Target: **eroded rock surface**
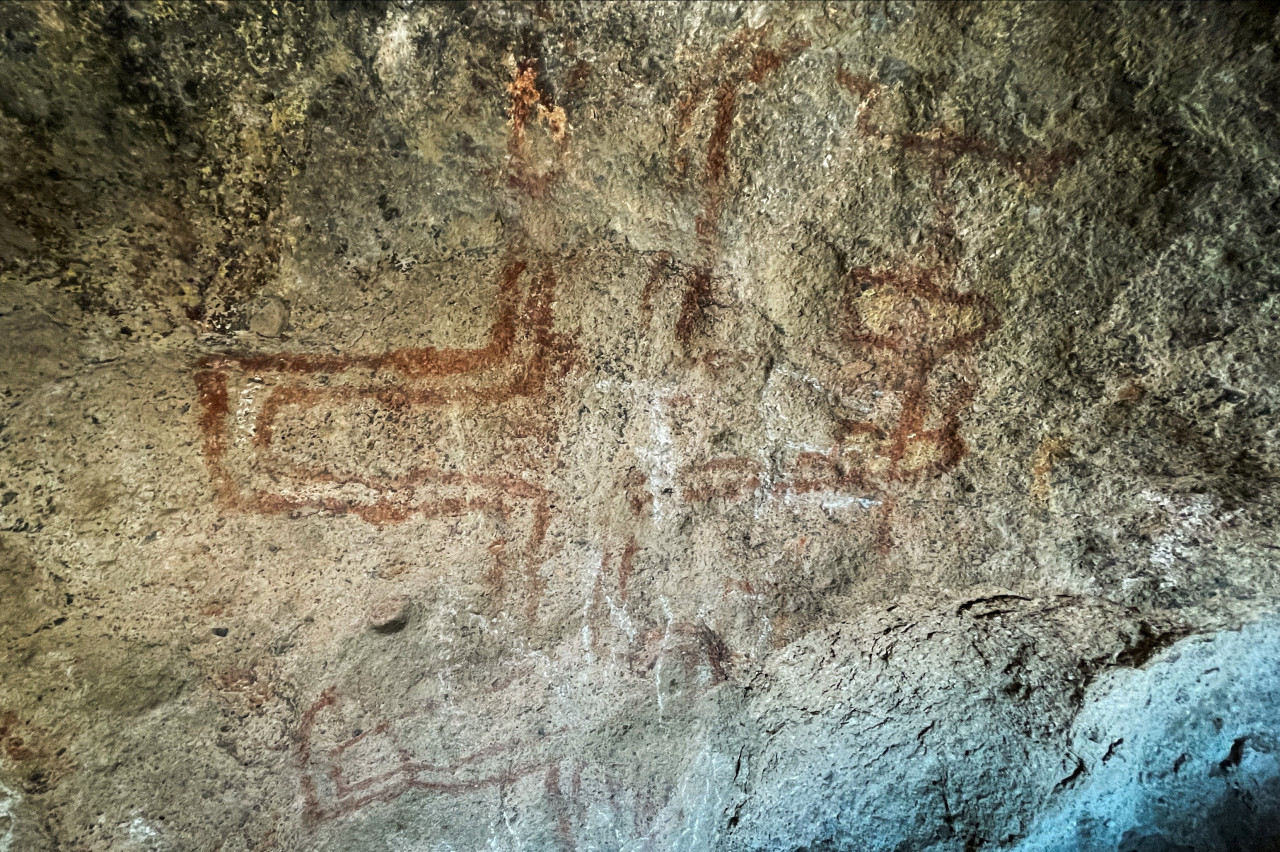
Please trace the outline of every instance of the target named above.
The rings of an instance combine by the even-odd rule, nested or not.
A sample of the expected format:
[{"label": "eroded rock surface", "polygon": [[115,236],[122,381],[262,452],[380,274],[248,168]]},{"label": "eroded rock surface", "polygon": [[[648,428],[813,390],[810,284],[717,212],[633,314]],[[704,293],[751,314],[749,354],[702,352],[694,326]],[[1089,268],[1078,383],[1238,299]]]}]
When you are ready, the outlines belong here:
[{"label": "eroded rock surface", "polygon": [[0,850],[978,850],[1280,849],[1280,685],[1277,681],[1280,257],[1280,20],[1267,4],[126,2],[0,4]]}]

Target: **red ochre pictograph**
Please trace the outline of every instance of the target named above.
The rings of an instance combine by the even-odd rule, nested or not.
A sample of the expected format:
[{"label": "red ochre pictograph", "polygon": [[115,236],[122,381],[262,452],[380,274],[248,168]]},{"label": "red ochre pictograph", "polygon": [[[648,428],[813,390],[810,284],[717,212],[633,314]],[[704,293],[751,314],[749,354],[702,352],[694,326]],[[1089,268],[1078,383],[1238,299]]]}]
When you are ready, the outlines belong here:
[{"label": "red ochre pictograph", "polygon": [[713,120],[706,147],[699,183],[704,207],[696,221],[697,257],[685,274],[685,286],[675,330],[678,340],[687,347],[705,330],[706,315],[714,300],[714,274],[720,259],[719,232],[730,172],[730,154],[733,129],[740,95],[746,86],[760,86],[767,77],[808,47],[809,41],[801,39],[786,39],[771,46],[767,43],[772,29],[767,25],[744,29],[719,48],[711,59],[707,73],[693,79],[677,102],[674,125],[675,168],[678,174],[685,175],[691,166],[691,153],[685,145],[700,107],[712,106]]},{"label": "red ochre pictograph", "polygon": [[[656,796],[628,785],[607,768],[569,756],[569,728],[541,727],[508,737],[489,735],[478,738],[488,743],[478,748],[460,747],[454,739],[439,736],[439,721],[426,709],[390,717],[372,713],[331,686],[304,712],[299,729],[297,758],[300,766],[306,825],[312,826],[346,817],[380,803],[391,803],[410,793],[453,798],[491,793],[503,800],[537,801],[548,833],[556,836],[565,849],[577,849],[577,828],[586,821],[588,798],[631,811],[632,830],[640,837],[650,833],[660,805]],[[497,699],[510,681],[485,691],[486,696]],[[424,759],[414,749],[425,748],[441,757]]]},{"label": "red ochre pictograph", "polygon": [[[550,521],[549,494],[539,483],[551,428],[541,403],[550,372],[562,363],[567,347],[552,330],[555,275],[548,263],[531,270],[524,259],[507,263],[500,277],[497,313],[484,346],[469,349],[407,348],[369,355],[281,354],[219,354],[202,359],[196,373],[205,459],[222,505],[235,510],[268,514],[287,514],[308,511],[355,516],[379,526],[415,517],[447,517],[479,512],[522,527],[526,555],[537,553]],[[506,546],[489,548],[501,559]]]},{"label": "red ochre pictograph", "polygon": [[[1080,155],[1074,145],[1037,153],[1011,152],[984,138],[937,127],[925,133],[893,132],[878,124],[872,113],[886,90],[880,82],[838,68],[837,80],[861,101],[854,127],[861,136],[904,151],[930,171],[933,206],[932,231],[922,264],[905,263],[886,269],[863,267],[849,270],[842,309],[844,341],[851,356],[863,356],[867,369],[853,381],[873,384],[896,403],[896,414],[865,421],[845,421],[825,464],[829,473],[791,484],[792,491],[816,487],[827,478],[878,491],[883,503],[876,539],[882,553],[893,547],[892,520],[898,484],[945,473],[955,468],[969,451],[960,433],[961,416],[973,400],[977,385],[960,371],[944,382],[938,367],[972,349],[1001,325],[994,307],[981,295],[956,289],[957,269],[952,255],[955,244],[955,203],[952,193],[952,168],[963,156],[992,162],[1030,185],[1049,184]],[[816,472],[824,467],[820,456],[803,460]]]},{"label": "red ochre pictograph", "polygon": [[889,270],[857,269],[850,271],[842,310],[844,342],[851,354],[863,356],[863,371],[850,381],[873,388],[882,405],[873,419],[863,421],[845,420],[838,424],[835,444],[828,453],[802,453],[796,458],[791,475],[774,489],[790,493],[853,491],[876,495],[881,504],[875,535],[876,548],[883,553],[893,548],[892,523],[898,485],[953,470],[969,451],[960,433],[962,413],[973,400],[977,385],[959,368],[940,383],[937,367],[950,358],[974,347],[1001,324],[992,306],[977,294],[956,292],[950,285],[950,268],[941,265],[933,268],[910,267]]},{"label": "red ochre pictograph", "polygon": [[[539,158],[538,142],[551,149],[550,154],[557,158],[562,157],[568,149],[569,124],[564,108],[555,104],[549,95],[539,84],[540,60],[534,55],[514,61],[513,78],[507,89],[511,97],[511,114],[507,148],[508,158],[508,184],[535,199],[543,197],[561,175],[558,169],[537,170],[535,163]],[[539,140],[530,135],[530,126],[535,122],[543,126],[545,133]]]},{"label": "red ochre pictograph", "polygon": [[[439,762],[417,760],[398,730],[413,719],[380,719],[370,729],[352,732],[341,694],[331,686],[305,713],[301,723],[299,756],[307,820],[313,824],[344,816],[375,803],[393,801],[413,789],[454,795],[513,785],[526,777],[545,775],[560,762],[552,749],[540,749],[518,740],[498,743]],[[517,763],[512,760],[521,751],[525,757]],[[560,730],[546,738],[555,743]]]},{"label": "red ochre pictograph", "polygon": [[[872,116],[886,89],[879,82],[838,69],[837,80],[861,101],[855,127],[861,136],[901,150],[929,170],[933,204],[932,229],[922,263],[904,263],[886,268],[859,267],[848,271],[841,306],[841,341],[855,371],[849,378],[850,390],[868,389],[881,401],[870,419],[841,421],[829,452],[803,452],[774,474],[768,494],[857,493],[874,496],[881,504],[875,537],[880,552],[893,548],[892,521],[900,485],[953,470],[969,451],[961,435],[962,415],[974,398],[977,382],[967,376],[963,358],[1001,325],[999,316],[987,298],[956,288],[954,201],[952,197],[952,168],[961,157],[990,161],[1030,185],[1050,185],[1080,154],[1073,145],[1035,153],[1010,152],[981,137],[937,128],[925,133],[890,132]],[[749,457],[723,456],[686,465],[677,474],[683,497],[691,502],[738,502],[754,495],[770,477],[763,463]],[[704,268],[691,273],[680,321],[686,338],[702,293],[709,292],[710,272]],[[708,186],[715,190],[720,167],[708,166]],[[699,234],[713,216],[699,219]],[[654,270],[671,265],[665,256]],[[725,144],[712,139],[712,152]],[[708,211],[718,210],[720,201],[711,202]]]},{"label": "red ochre pictograph", "polygon": [[[551,520],[550,493],[540,484],[554,430],[544,399],[550,372],[568,367],[571,344],[552,332],[556,275],[550,263],[531,263],[521,238],[510,244],[500,279],[495,318],[486,343],[476,348],[407,347],[378,354],[223,353],[200,360],[194,375],[200,404],[204,456],[221,503],[230,509],[266,514],[290,514],[309,511],[355,516],[379,526],[419,518],[456,517],[476,512],[495,519],[503,528],[488,549],[497,561],[489,583],[502,586],[511,552],[524,556],[532,609],[538,598],[537,557]],[[568,117],[539,89],[537,58],[511,59],[507,183],[532,199],[540,198],[561,175],[555,168],[536,169],[535,163],[563,155],[567,145]],[[524,546],[510,547],[508,527],[517,527]],[[529,132],[540,123],[546,134]]]}]

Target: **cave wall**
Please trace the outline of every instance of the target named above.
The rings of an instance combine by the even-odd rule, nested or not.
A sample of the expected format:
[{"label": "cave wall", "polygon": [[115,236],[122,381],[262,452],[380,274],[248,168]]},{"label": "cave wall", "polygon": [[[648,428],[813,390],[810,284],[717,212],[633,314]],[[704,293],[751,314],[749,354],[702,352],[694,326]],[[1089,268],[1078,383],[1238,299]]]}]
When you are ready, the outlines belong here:
[{"label": "cave wall", "polygon": [[1280,18],[1268,4],[783,2],[23,2],[0,10],[0,850],[425,850],[429,849],[1280,850],[1279,430]]}]

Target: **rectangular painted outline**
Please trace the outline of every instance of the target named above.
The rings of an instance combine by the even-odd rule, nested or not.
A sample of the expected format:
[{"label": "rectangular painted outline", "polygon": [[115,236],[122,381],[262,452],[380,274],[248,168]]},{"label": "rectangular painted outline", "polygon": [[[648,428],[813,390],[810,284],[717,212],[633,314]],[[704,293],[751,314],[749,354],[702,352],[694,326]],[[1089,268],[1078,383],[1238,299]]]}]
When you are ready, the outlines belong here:
[{"label": "rectangular painted outline", "polygon": [[[222,504],[241,511],[274,515],[312,509],[333,514],[352,514],[376,525],[394,524],[414,515],[443,518],[480,510],[508,518],[517,504],[532,504],[534,516],[530,550],[539,546],[549,523],[549,496],[547,490],[521,477],[526,470],[462,473],[418,467],[401,476],[383,478],[333,472],[322,465],[300,466],[280,459],[271,446],[277,419],[287,407],[310,408],[370,399],[390,408],[502,402],[520,397],[533,398],[543,393],[553,341],[551,301],[556,278],[546,265],[533,278],[522,302],[520,283],[529,267],[525,261],[507,263],[500,278],[499,309],[485,346],[470,349],[404,348],[377,355],[267,354],[222,353],[201,359],[194,374],[201,414],[204,457]],[[229,388],[237,373],[249,381],[268,373],[292,378],[270,389],[250,432],[254,461],[285,486],[321,486],[319,495],[300,495],[253,487],[245,470],[237,472],[227,456],[238,427],[233,421]],[[362,502],[342,495],[343,490],[369,493],[373,498]],[[331,385],[320,384],[334,377],[349,380]]]}]

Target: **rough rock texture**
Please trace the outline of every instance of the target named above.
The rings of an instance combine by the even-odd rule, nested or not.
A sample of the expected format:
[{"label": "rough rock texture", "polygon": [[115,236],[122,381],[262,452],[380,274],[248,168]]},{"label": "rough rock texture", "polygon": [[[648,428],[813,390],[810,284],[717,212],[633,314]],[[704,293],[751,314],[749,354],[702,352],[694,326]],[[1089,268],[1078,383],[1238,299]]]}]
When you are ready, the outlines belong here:
[{"label": "rough rock texture", "polygon": [[979,850],[1280,850],[1280,429],[1280,66],[1280,18],[1268,4],[903,3],[110,2],[0,4],[0,850]]}]

